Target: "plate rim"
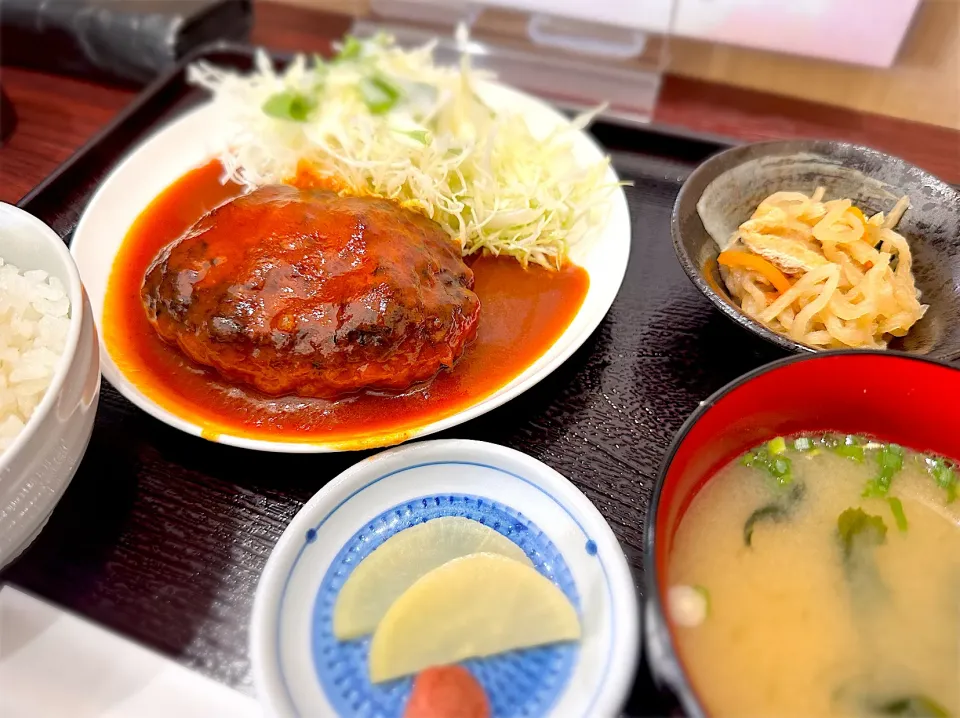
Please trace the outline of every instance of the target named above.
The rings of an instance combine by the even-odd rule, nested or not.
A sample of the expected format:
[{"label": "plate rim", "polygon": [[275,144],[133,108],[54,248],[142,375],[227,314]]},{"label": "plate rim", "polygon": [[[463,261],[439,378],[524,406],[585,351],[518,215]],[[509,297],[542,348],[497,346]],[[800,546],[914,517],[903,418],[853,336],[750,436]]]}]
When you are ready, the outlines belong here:
[{"label": "plate rim", "polygon": [[[507,446],[470,439],[429,439],[390,448],[352,464],[328,482],[306,501],[286,526],[273,548],[260,575],[254,595],[248,639],[248,649],[255,692],[266,714],[272,716],[298,715],[296,705],[283,680],[277,686],[270,663],[280,663],[275,649],[279,644],[279,635],[272,617],[278,615],[289,578],[293,573],[299,554],[292,560],[284,556],[302,540],[307,530],[326,520],[356,495],[378,481],[415,466],[438,461],[456,461],[469,451],[482,453],[495,469],[498,461],[517,463],[538,476],[534,479],[527,476],[518,477],[551,497],[581,528],[584,521],[595,525],[600,531],[592,539],[604,547],[597,551],[608,557],[607,572],[611,617],[616,616],[619,623],[617,633],[633,637],[609,647],[610,662],[606,684],[599,686],[590,709],[590,716],[613,716],[625,705],[635,679],[642,649],[640,602],[634,573],[610,524],[589,498],[568,478],[539,459]],[[379,475],[378,466],[405,454],[404,466],[395,466],[385,475]],[[285,697],[285,707],[276,699],[281,692]],[[351,488],[347,496],[336,500],[340,494]],[[514,470],[500,469],[517,477]],[[624,605],[624,610],[617,612],[617,605]],[[554,707],[547,716],[554,716]]]},{"label": "plate rim", "polygon": [[[101,368],[104,376],[125,398],[152,417],[190,435],[226,445],[252,450],[281,453],[308,454],[387,448],[449,429],[483,415],[516,398],[549,376],[583,346],[609,313],[626,276],[632,245],[632,220],[623,187],[618,184],[609,197],[605,223],[594,237],[603,236],[619,214],[624,230],[615,234],[605,262],[609,272],[600,284],[592,277],[586,300],[595,285],[603,287],[596,310],[588,316],[581,330],[569,339],[567,345],[553,353],[557,343],[562,336],[517,375],[491,393],[449,415],[411,427],[365,436],[355,441],[343,439],[325,441],[320,437],[299,441],[274,441],[262,438],[250,438],[222,431],[211,432],[202,426],[180,416],[143,393],[116,364],[103,338],[102,313],[97,322],[97,333],[102,356]],[[217,105],[212,98],[176,116],[137,143],[110,171],[97,189],[82,213],[70,244],[70,252],[79,267],[78,249],[93,231],[87,228],[100,205],[110,206],[106,198],[120,176],[145,148],[201,113],[215,111]],[[495,92],[502,92],[523,102],[531,111],[546,112],[560,122],[568,123],[569,119],[545,101],[503,83],[486,81],[485,85]],[[585,130],[578,130],[575,144],[595,151],[598,160],[610,154]],[[607,170],[607,178],[619,184],[619,176],[611,164]],[[522,380],[524,374],[546,357],[545,365]],[[582,304],[568,328],[582,315]],[[116,251],[110,259],[111,263],[116,260]]]}]

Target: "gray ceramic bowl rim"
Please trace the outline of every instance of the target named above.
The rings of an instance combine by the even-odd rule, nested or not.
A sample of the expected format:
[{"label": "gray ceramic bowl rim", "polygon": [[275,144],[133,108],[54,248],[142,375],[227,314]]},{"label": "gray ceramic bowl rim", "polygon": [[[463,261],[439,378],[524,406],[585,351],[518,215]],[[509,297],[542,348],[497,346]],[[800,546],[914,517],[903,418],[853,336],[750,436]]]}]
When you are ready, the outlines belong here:
[{"label": "gray ceramic bowl rim", "polygon": [[[53,248],[54,252],[64,264],[68,280],[64,289],[70,300],[70,323],[64,349],[47,390],[28,421],[14,441],[0,457],[0,478],[21,449],[37,431],[44,418],[52,409],[58,400],[75,357],[80,340],[85,306],[83,287],[78,270],[66,244],[54,230],[38,218],[14,205],[0,202],[0,215],[7,214],[29,226],[30,231]],[[35,267],[18,267],[23,272]]]},{"label": "gray ceramic bowl rim", "polygon": [[713,406],[730,393],[760,376],[794,363],[824,360],[837,356],[854,355],[861,356],[865,354],[930,364],[955,371],[960,369],[945,361],[899,351],[846,349],[821,351],[811,354],[793,355],[764,364],[736,378],[713,393],[697,407],[678,430],[666,452],[660,465],[645,522],[643,544],[644,587],[646,599],[643,609],[643,653],[647,658],[655,681],[659,688],[672,691],[688,715],[694,718],[705,718],[708,714],[700,702],[680,659],[674,642],[668,633],[665,639],[652,633],[659,627],[665,627],[669,624],[660,595],[660,577],[657,573],[655,550],[656,546],[656,524],[660,501],[667,474],[677,452],[691,430]]},{"label": "gray ceramic bowl rim", "polygon": [[[768,341],[790,351],[818,354],[824,351],[805,345],[773,331],[751,317],[720,296],[705,279],[700,269],[695,265],[681,242],[679,209],[699,177],[710,172],[715,165],[728,157],[763,149],[773,150],[768,155],[781,154],[775,151],[782,147],[788,153],[795,152],[804,145],[834,141],[811,139],[775,140],[737,145],[715,154],[702,163],[688,176],[676,198],[671,215],[671,236],[677,258],[688,277],[700,291],[722,312],[739,325]],[[862,145],[837,141],[838,146],[871,154],[879,154],[916,168],[942,183],[943,181],[903,158]]]}]

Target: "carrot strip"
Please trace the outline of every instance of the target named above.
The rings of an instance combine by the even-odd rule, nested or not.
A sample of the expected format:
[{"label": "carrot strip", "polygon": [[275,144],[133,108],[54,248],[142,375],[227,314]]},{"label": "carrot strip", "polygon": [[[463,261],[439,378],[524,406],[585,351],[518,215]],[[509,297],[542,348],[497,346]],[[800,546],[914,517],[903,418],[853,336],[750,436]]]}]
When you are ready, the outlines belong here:
[{"label": "carrot strip", "polygon": [[863,213],[859,208],[855,206],[851,206],[848,211],[855,215],[866,228],[867,223],[867,219]]},{"label": "carrot strip", "polygon": [[718,263],[725,266],[732,267],[738,266],[757,271],[766,279],[781,293],[785,292],[791,287],[791,283],[783,273],[774,265],[758,255],[736,250],[728,250],[721,253],[718,257]]}]

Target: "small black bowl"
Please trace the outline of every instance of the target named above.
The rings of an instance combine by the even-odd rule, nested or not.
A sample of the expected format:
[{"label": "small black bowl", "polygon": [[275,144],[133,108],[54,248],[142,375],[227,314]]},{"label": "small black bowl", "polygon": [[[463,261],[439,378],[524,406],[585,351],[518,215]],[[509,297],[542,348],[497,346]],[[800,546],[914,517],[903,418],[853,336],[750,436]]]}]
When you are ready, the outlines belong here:
[{"label": "small black bowl", "polygon": [[743,327],[786,350],[811,353],[817,350],[774,332],[743,313],[726,292],[716,261],[719,251],[697,208],[710,184],[729,171],[722,181],[709,190],[710,225],[722,236],[731,233],[750,216],[762,199],[776,191],[802,191],[811,194],[818,185],[826,186],[828,199],[847,197],[867,212],[888,211],[901,196],[908,195],[912,204],[895,229],[907,239],[914,257],[913,272],[923,303],[930,305],[925,316],[903,337],[890,342],[891,349],[943,360],[960,358],[960,191],[907,161],[866,147],[835,141],[801,140],[767,142],[740,146],[721,152],[703,163],[690,175],[677,197],[672,214],[671,231],[677,256],[689,278],[723,313]]}]

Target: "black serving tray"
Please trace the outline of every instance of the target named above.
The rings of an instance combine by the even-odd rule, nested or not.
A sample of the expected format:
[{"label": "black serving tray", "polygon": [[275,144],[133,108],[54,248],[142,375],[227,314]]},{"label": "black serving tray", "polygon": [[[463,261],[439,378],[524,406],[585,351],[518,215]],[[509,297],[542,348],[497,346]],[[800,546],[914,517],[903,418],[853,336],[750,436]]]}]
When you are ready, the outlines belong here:
[{"label": "black serving tray", "polygon": [[[257,453],[212,443],[180,433],[138,410],[105,381],[90,447],[74,480],[39,539],[0,577],[171,656],[188,667],[252,694],[247,632],[254,590],[265,561],[285,526],[306,500],[334,476],[371,452],[311,455]],[[745,332],[721,315],[688,281],[674,255],[669,226],[671,207],[683,181],[696,165],[729,143],[651,125],[624,126],[599,122],[591,131],[608,150],[621,177],[634,183],[625,189],[632,219],[632,248],[625,282],[608,316],[580,350],[543,382],[502,408],[431,438],[469,438],[504,444],[536,457],[568,477],[592,500],[614,529],[633,569],[639,594],[643,593],[642,533],[657,469],[675,432],[700,401],[737,376],[782,355],[782,351]],[[18,204],[53,227],[69,243],[80,216],[101,180],[141,139],[205,97],[185,83],[186,62],[145,90],[116,120]],[[633,717],[676,713],[676,703],[656,690],[643,663],[625,714]],[[218,44],[191,57],[241,69],[251,68],[252,49]]]}]

